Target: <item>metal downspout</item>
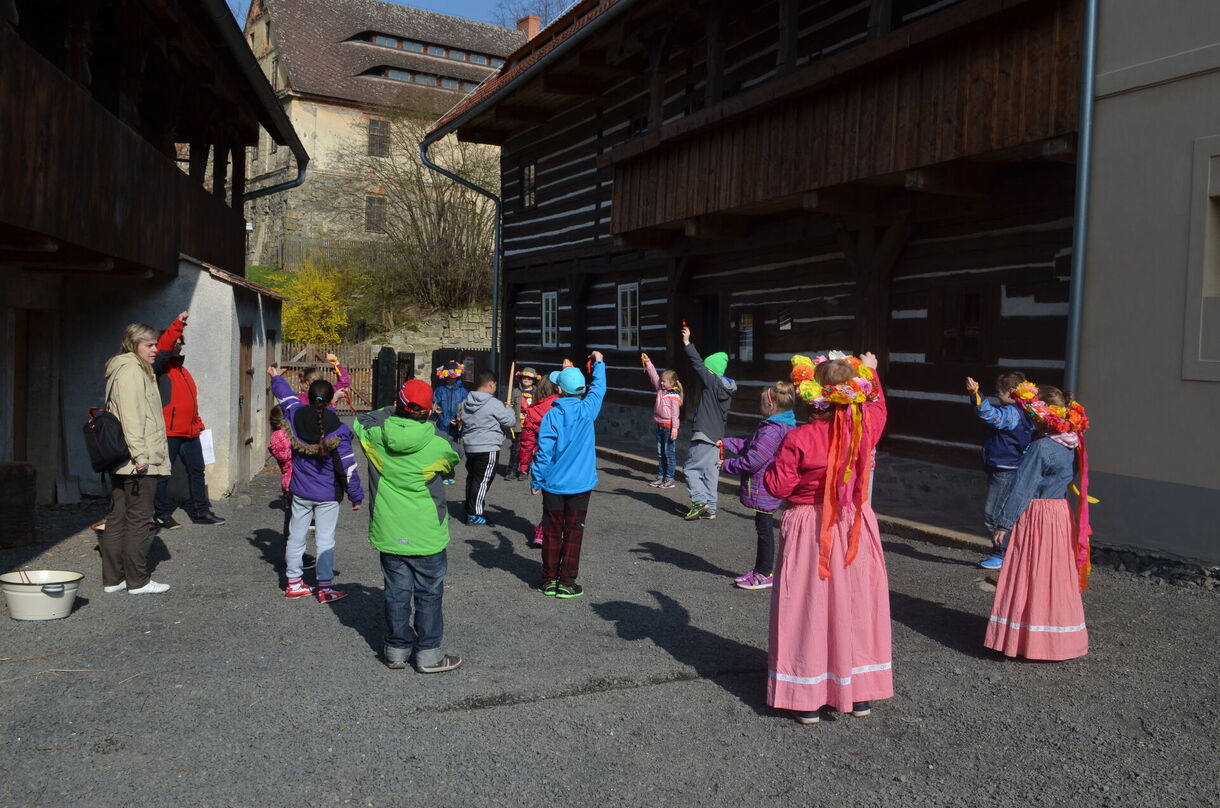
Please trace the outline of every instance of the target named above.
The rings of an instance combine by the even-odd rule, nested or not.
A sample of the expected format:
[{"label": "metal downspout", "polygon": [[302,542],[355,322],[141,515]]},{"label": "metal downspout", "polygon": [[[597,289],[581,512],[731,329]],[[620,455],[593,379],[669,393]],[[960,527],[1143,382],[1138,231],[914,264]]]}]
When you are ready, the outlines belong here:
[{"label": "metal downspout", "polygon": [[[501,281],[502,223],[502,202],[498,195],[434,163],[428,155],[428,148],[444,135],[437,132],[421,141],[419,150],[420,158],[424,165],[469,189],[488,198],[493,202],[495,210],[493,249],[492,277],[491,365],[494,372],[499,373],[499,309]],[[511,379],[506,383],[511,385]]]},{"label": "metal downspout", "polygon": [[1090,201],[1096,67],[1097,27],[1099,0],[1085,0],[1085,11],[1082,54],[1082,68],[1080,92],[1080,121],[1077,150],[1076,185],[1068,325],[1064,378],[1064,391],[1077,391],[1083,324],[1084,282]]}]

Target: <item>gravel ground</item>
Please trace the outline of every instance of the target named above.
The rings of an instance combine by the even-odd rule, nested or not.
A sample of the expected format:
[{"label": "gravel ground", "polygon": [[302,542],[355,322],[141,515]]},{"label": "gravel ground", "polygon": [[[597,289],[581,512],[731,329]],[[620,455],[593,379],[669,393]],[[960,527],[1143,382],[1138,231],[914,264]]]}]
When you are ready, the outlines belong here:
[{"label": "gravel ground", "polygon": [[462,669],[435,677],[385,669],[376,659],[382,638],[380,571],[366,540],[367,513],[343,512],[337,553],[338,583],[350,597],[332,606],[283,599],[277,588],[281,564],[276,477],[262,476],[240,496],[217,504],[226,527],[184,526],[155,545],[156,579],[174,585],[166,596],[103,595],[99,566],[85,512],[61,514],[41,548],[0,552],[0,565],[85,570],[77,611],[66,620],[42,623],[0,622],[0,714],[9,750],[0,761],[0,806],[233,805],[237,806],[354,805],[714,805],[969,806],[1207,806],[1219,804],[1216,650],[1220,626],[1217,596],[1201,589],[1155,586],[1131,574],[1099,569],[1085,601],[1092,645],[1089,656],[1063,664],[1007,661],[980,646],[991,598],[971,553],[886,537],[894,626],[895,699],[875,704],[870,718],[839,717],[807,728],[764,705],[768,594],[735,590],[730,581],[753,560],[753,522],[737,502],[725,503],[716,522],[683,523],[677,516],[682,490],[655,491],[636,473],[605,462],[593,500],[581,565],[587,597],[563,602],[533,593],[538,557],[523,541],[541,507],[523,483],[496,481],[491,492],[491,529],[454,524],[446,599],[447,650],[465,657]]}]

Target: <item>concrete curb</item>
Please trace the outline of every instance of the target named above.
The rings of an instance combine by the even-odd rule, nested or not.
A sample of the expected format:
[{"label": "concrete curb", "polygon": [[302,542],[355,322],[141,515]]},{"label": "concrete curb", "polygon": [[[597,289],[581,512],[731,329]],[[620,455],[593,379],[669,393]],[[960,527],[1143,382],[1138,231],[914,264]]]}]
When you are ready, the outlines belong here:
[{"label": "concrete curb", "polygon": [[[990,552],[992,546],[981,537],[913,520],[876,513],[878,524],[883,533],[887,533],[904,538],[956,549],[975,551],[985,554]],[[599,445],[596,449],[602,458],[644,472],[655,471],[657,459]],[[726,495],[736,496],[738,492],[737,481],[723,479],[719,480],[719,490]]]}]

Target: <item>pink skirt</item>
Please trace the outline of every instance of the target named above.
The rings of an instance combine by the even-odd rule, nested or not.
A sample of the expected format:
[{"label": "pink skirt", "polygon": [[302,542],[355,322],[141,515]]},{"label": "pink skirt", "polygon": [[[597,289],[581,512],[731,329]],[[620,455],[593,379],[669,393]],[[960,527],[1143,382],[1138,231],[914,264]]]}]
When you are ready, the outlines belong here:
[{"label": "pink skirt", "polygon": [[878,527],[871,506],[865,505],[862,513],[863,525],[858,553],[851,565],[844,565],[853,512],[845,511],[834,528],[829,579],[818,578],[819,556],[818,530],[822,506],[796,505],[786,511],[782,520],[782,538],[772,594],[770,625],[768,702],[772,707],[807,712],[828,705],[840,711],[849,711],[853,703],[892,697],[891,634],[888,581]]},{"label": "pink skirt", "polygon": [[1088,650],[1088,639],[1076,565],[1071,511],[1066,499],[1038,499],[1032,501],[1014,527],[1000,576],[984,642],[985,646],[1011,657],[1057,661],[1084,656]]}]

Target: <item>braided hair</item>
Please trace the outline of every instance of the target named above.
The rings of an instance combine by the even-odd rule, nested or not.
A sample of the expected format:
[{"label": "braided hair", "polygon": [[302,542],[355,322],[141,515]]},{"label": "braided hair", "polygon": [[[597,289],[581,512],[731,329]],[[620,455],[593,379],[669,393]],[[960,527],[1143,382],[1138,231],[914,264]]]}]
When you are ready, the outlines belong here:
[{"label": "braided hair", "polygon": [[312,382],[309,387],[308,392],[309,401],[316,414],[318,430],[318,447],[322,449],[326,433],[324,422],[324,417],[334,397],[334,387],[328,380],[320,379]]}]

